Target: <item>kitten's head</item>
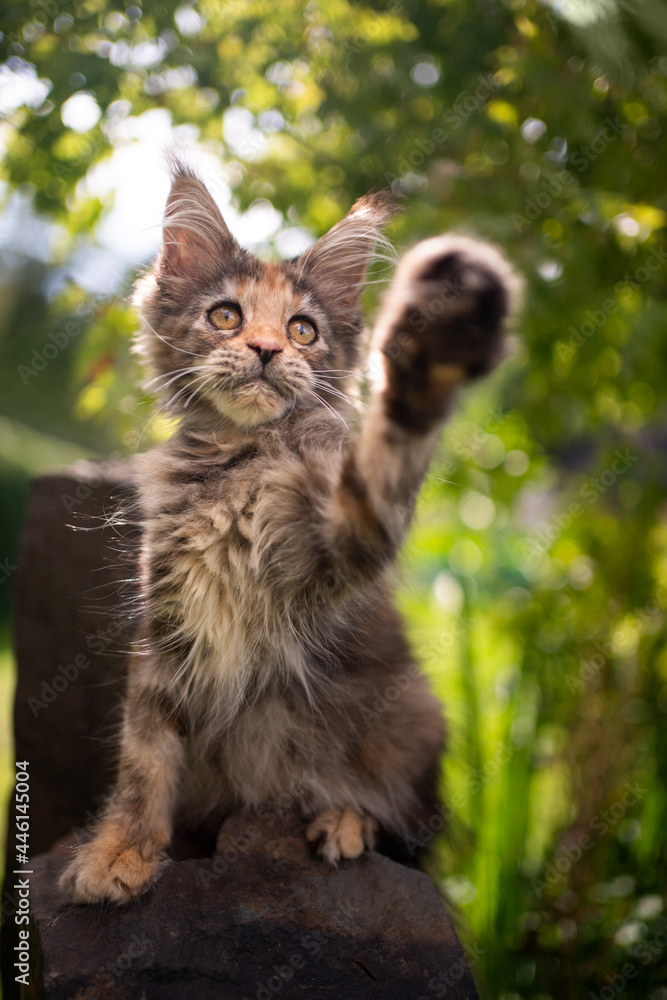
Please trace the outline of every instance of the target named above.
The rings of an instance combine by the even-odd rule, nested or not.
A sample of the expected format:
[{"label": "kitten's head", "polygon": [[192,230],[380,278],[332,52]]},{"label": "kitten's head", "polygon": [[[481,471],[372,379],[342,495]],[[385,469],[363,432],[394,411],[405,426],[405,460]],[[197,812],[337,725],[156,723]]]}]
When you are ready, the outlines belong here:
[{"label": "kitten's head", "polygon": [[260,261],[237,244],[204,184],[189,169],[177,164],[164,218],[164,244],[151,273],[138,283],[136,298],[143,322],[137,345],[153,376],[149,385],[167,397],[171,412],[223,417],[242,427],[251,427],[280,419],[293,410],[323,405],[322,396],[331,402],[344,383],[341,378],[355,369],[363,323],[358,298],[382,226],[394,211],[387,193],[371,194],[357,201],[348,215],[300,257],[290,261],[270,263]]}]

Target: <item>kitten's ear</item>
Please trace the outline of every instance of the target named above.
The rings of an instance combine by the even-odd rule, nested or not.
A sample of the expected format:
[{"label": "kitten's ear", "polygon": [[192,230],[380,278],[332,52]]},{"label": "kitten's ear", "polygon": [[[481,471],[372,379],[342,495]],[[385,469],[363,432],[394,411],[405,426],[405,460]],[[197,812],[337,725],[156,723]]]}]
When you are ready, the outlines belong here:
[{"label": "kitten's ear", "polygon": [[316,278],[318,286],[334,293],[344,302],[352,304],[358,299],[367,269],[373,258],[378,244],[385,251],[391,247],[382,233],[382,227],[399,210],[392,195],[385,191],[369,194],[357,200],[348,214],[299,258],[296,263],[302,267],[303,272]]},{"label": "kitten's ear", "polygon": [[173,183],[167,202],[163,225],[163,245],[161,261],[161,269],[168,274],[185,276],[200,272],[229,254],[237,246],[215,202],[203,183],[192,172],[180,165],[175,165],[173,172]]}]

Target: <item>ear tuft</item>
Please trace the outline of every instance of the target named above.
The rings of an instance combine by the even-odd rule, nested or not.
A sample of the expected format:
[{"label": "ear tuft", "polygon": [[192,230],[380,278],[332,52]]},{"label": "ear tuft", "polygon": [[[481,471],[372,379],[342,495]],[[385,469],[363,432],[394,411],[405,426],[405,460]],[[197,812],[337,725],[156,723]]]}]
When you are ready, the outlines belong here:
[{"label": "ear tuft", "polygon": [[396,263],[396,256],[392,246],[382,233],[383,227],[399,210],[393,195],[387,191],[371,192],[357,200],[347,215],[295,261],[302,271],[316,278],[319,285],[342,296],[344,302],[352,303],[358,299],[367,269],[374,257],[387,257],[389,251],[392,263]]},{"label": "ear tuft", "polygon": [[172,153],[167,156],[173,181],[167,202],[163,225],[163,247],[161,261],[161,270],[171,275],[184,276],[204,270],[217,263],[234,248],[236,244],[215,202],[202,181],[192,169]]}]

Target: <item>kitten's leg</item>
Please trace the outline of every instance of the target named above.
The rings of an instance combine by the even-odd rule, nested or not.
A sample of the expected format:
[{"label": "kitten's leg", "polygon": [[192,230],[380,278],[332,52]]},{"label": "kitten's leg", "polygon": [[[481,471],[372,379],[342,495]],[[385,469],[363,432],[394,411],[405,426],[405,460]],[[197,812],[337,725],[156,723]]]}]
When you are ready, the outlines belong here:
[{"label": "kitten's leg", "polygon": [[516,280],[507,262],[493,247],[464,237],[442,236],[418,243],[402,260],[376,325],[373,344],[382,361],[382,377],[359,435],[347,452],[334,501],[328,508],[334,534],[329,536],[331,549],[349,564],[340,568],[341,577],[357,584],[362,573],[373,577],[391,561],[405,537],[416,498],[441,429],[461,386],[492,368],[501,356],[503,326],[511,307]]},{"label": "kitten's leg", "polygon": [[390,606],[375,606],[375,616],[365,615],[363,638],[349,634],[346,661],[349,667],[335,697],[337,706],[319,750],[304,762],[308,777],[302,784],[308,792],[300,806],[304,815],[315,818],[306,831],[308,841],[319,840],[318,853],[328,860],[359,855],[365,846],[371,848],[378,833],[382,849],[397,857],[415,855],[411,847],[424,829],[434,817],[442,825],[438,810],[440,766],[446,736],[441,706],[410,655],[397,615]]},{"label": "kitten's leg", "polygon": [[348,460],[350,468],[358,470],[371,505],[390,535],[404,535],[406,515],[411,511],[438,436],[461,386],[492,369],[501,356],[503,325],[509,311],[515,279],[508,264],[493,247],[464,237],[443,235],[418,244],[402,260],[375,328],[374,347],[383,357],[383,383],[374,398],[370,412]]},{"label": "kitten's leg", "polygon": [[74,902],[85,903],[106,900],[123,903],[147,889],[157,876],[171,837],[173,807],[183,761],[183,744],[172,713],[167,711],[164,697],[151,688],[131,684],[126,705],[122,734],[119,773],[115,787],[100,819],[93,839],[82,846],[61,877],[59,886]]}]

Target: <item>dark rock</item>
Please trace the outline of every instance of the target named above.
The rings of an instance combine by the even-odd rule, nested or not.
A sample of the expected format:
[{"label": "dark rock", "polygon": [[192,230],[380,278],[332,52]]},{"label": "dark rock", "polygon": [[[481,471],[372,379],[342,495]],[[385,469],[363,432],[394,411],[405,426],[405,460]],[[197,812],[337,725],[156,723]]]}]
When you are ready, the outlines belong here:
[{"label": "dark rock", "polygon": [[42,856],[34,861],[31,934],[34,968],[40,967],[45,987],[33,995],[46,1000],[214,1000],[270,1000],[273,996],[351,1000],[419,1000],[442,995],[442,984],[447,984],[447,998],[474,1000],[477,995],[458,941],[437,893],[427,876],[372,852],[334,868],[314,857],[300,828],[260,822],[249,814],[228,819],[218,841],[219,852],[212,858],[170,863],[153,889],[126,906],[92,907],[69,905],[55,885],[64,861],[61,853]]}]

